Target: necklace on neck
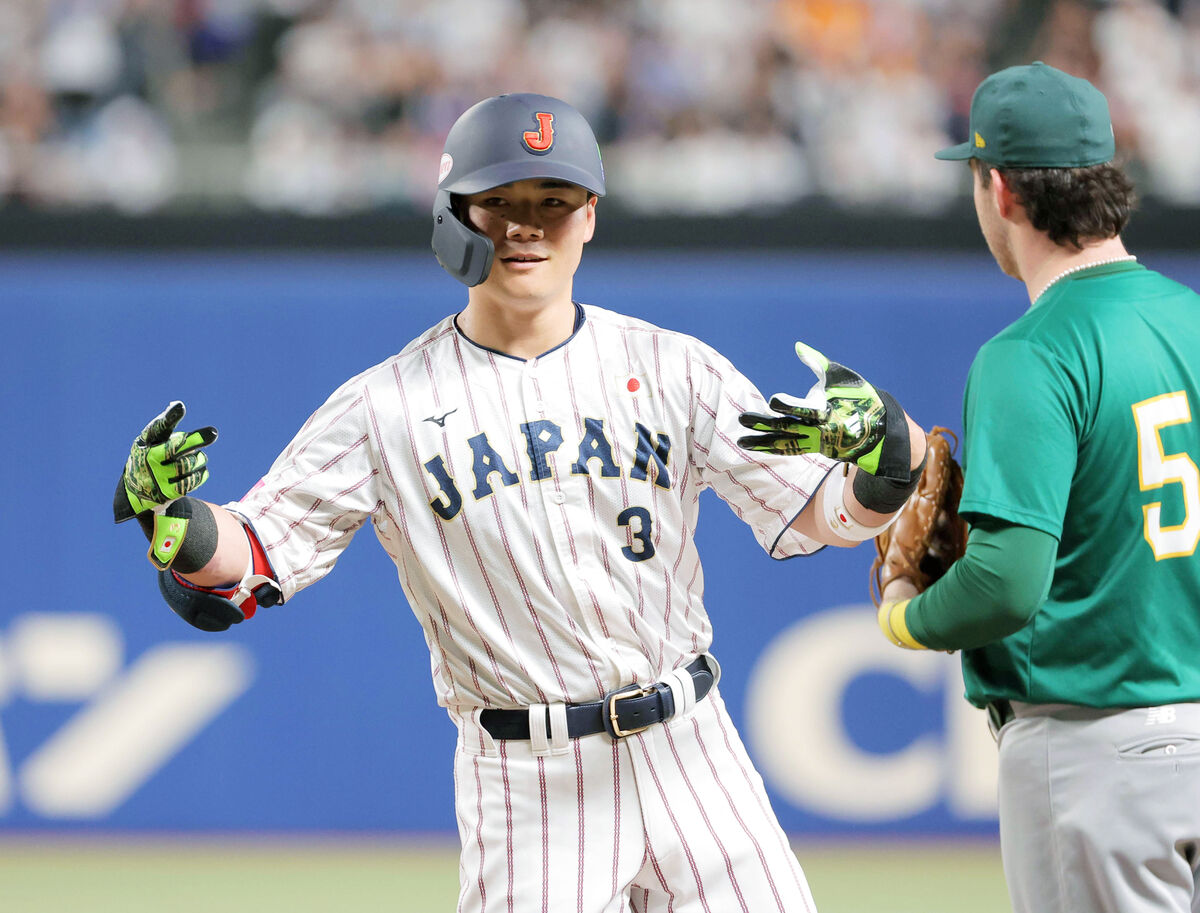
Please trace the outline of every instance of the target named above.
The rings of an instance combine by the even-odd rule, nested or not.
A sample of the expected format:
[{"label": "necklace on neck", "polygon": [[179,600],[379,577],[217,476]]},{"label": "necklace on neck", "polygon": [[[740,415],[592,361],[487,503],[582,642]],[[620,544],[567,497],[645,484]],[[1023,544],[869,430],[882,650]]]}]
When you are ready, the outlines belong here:
[{"label": "necklace on neck", "polygon": [[1082,270],[1109,264],[1125,262],[1132,262],[1137,260],[1136,255],[1123,255],[1079,264],[1065,269],[1046,283],[1033,299],[1034,304],[1055,284],[1066,277]]}]

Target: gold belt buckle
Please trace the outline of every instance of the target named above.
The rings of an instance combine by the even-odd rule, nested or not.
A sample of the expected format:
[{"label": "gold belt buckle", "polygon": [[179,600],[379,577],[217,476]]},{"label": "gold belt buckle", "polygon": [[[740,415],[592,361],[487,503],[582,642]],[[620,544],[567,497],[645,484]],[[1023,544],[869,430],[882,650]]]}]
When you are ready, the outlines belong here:
[{"label": "gold belt buckle", "polygon": [[623,731],[618,724],[618,718],[617,701],[647,696],[654,693],[653,689],[637,685],[631,685],[629,690],[612,692],[605,699],[605,712],[610,722],[609,731],[615,738],[623,738],[650,729],[650,724],[643,726]]}]

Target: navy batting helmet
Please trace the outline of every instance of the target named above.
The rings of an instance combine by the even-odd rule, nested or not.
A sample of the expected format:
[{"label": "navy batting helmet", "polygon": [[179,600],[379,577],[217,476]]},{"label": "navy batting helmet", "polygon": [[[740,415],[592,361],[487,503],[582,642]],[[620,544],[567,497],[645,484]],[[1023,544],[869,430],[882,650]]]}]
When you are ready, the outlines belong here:
[{"label": "navy batting helmet", "polygon": [[501,95],[483,100],[463,113],[451,128],[445,143],[434,206],[432,246],[439,263],[453,276],[471,287],[487,279],[495,253],[492,241],[470,228],[453,212],[452,195],[471,194],[523,179],[540,178],[564,180],[600,196],[605,194],[604,174],[597,141],[588,123],[576,109],[557,98],[527,93]]}]

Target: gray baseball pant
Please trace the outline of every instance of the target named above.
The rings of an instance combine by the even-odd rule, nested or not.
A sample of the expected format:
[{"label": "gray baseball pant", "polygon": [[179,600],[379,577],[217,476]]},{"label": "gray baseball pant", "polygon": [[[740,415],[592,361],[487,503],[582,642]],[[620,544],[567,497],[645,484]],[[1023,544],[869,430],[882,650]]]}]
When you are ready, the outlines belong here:
[{"label": "gray baseball pant", "polygon": [[1130,709],[1101,710],[1071,705],[1034,705],[1013,702],[1011,713],[1004,713],[997,735],[999,751],[999,814],[1003,864],[1014,913],[1200,913],[1200,704],[1190,703]]}]

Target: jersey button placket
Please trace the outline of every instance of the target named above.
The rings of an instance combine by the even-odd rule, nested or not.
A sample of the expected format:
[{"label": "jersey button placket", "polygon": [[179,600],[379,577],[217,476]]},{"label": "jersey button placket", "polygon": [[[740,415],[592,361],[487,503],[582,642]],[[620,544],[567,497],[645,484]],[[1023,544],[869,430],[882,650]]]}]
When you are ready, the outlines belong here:
[{"label": "jersey button placket", "polygon": [[[566,534],[566,525],[561,511],[553,507],[565,504],[566,497],[559,486],[559,469],[558,465],[561,455],[561,447],[558,451],[546,454],[546,459],[551,471],[551,477],[540,481],[535,487],[542,497],[556,544],[564,541]],[[538,358],[525,361],[523,375],[523,401],[527,410],[540,419],[545,418],[548,405],[539,393],[538,376]],[[564,565],[569,567],[569,561],[564,558]]]},{"label": "jersey button placket", "polygon": [[[557,378],[540,377],[535,359],[525,362],[523,382],[523,401],[527,410],[538,418],[548,418],[560,426],[565,442],[546,457],[552,475],[532,486],[541,496],[550,535],[550,544],[564,572],[563,583],[568,587],[576,608],[572,615],[582,623],[590,640],[597,645],[605,644],[606,638],[595,617],[591,596],[575,557],[587,545],[579,541],[582,527],[571,525],[572,507],[562,486],[564,480],[570,482],[570,467],[574,457],[572,438],[573,430],[558,420],[571,414],[569,409],[547,416],[553,397],[545,394],[557,392]],[[609,655],[609,663],[619,667],[620,663]],[[573,535],[576,543],[572,549]]]}]

